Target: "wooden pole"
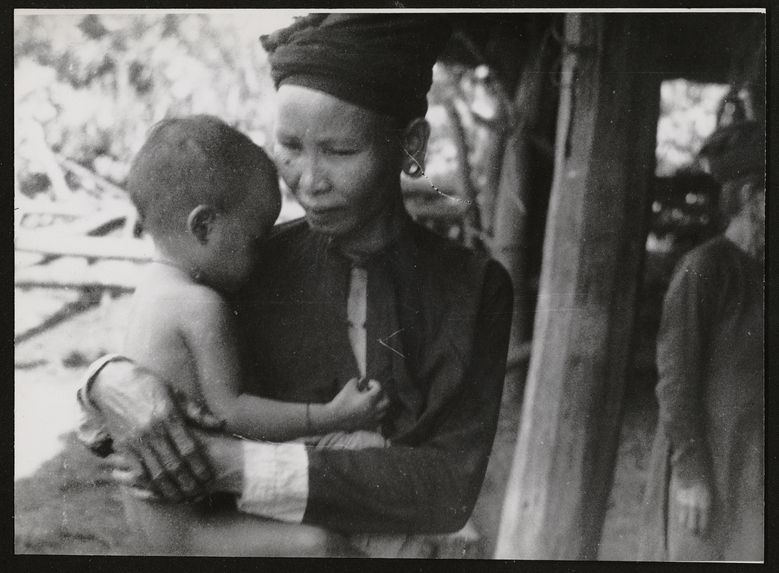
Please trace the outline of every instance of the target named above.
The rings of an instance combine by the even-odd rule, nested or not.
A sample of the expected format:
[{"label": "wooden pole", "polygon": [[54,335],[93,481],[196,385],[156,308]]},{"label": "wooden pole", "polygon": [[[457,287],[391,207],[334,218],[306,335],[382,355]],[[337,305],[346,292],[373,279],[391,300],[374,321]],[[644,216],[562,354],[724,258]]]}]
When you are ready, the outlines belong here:
[{"label": "wooden pole", "polygon": [[111,290],[121,292],[132,292],[135,288],[139,279],[141,268],[137,265],[107,266],[103,264],[91,265],[74,270],[66,267],[46,266],[37,266],[21,269],[14,273],[14,286],[18,288],[42,288]]},{"label": "wooden pole", "polygon": [[14,240],[15,250],[49,255],[81,257],[92,259],[114,259],[138,262],[146,262],[151,260],[153,251],[152,245],[145,241],[137,239],[106,237],[85,237],[61,236],[50,233],[42,233],[27,232],[17,234]]},{"label": "wooden pole", "polygon": [[550,201],[530,368],[513,464],[505,499],[496,552],[498,558],[543,559],[596,559],[615,459],[639,272],[644,249],[648,182],[653,174],[660,78],[645,61],[652,42],[639,15],[577,14],[567,15],[553,187]]},{"label": "wooden pole", "polygon": [[508,362],[507,388],[520,398],[527,371],[527,343],[532,333],[532,311],[534,303],[529,286],[529,260],[528,229],[535,215],[531,206],[533,196],[548,195],[551,181],[539,176],[544,167],[551,167],[552,159],[551,152],[546,166],[539,165],[531,150],[533,138],[538,138],[549,121],[554,109],[543,105],[542,99],[548,96],[548,86],[554,60],[550,42],[544,40],[548,33],[548,28],[529,25],[527,32],[531,38],[529,51],[513,101],[507,102],[512,108],[513,124],[505,142],[495,203],[491,255],[509,271],[514,289],[514,304]]},{"label": "wooden pole", "polygon": [[54,314],[39,324],[22,332],[14,335],[14,344],[18,344],[35,336],[78,314],[90,309],[98,304],[100,300],[97,290],[83,289],[80,295],[76,301],[67,304]]},{"label": "wooden pole", "polygon": [[128,196],[124,189],[113,183],[87,168],[59,154],[55,154],[56,160],[64,167],[78,176],[90,180],[101,187],[111,195],[121,200]]}]

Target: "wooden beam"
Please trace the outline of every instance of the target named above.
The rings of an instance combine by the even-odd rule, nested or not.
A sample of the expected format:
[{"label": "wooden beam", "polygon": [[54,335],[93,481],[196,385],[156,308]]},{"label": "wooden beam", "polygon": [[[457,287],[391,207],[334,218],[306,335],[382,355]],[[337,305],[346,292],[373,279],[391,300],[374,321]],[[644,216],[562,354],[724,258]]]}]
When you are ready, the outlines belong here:
[{"label": "wooden beam", "polygon": [[535,303],[529,287],[529,229],[532,217],[537,217],[540,213],[533,213],[531,207],[533,196],[547,196],[551,181],[540,176],[541,170],[531,151],[531,147],[555,111],[552,107],[543,105],[543,99],[548,96],[548,85],[557,54],[548,41],[549,28],[530,28],[529,53],[512,103],[512,116],[516,118],[505,144],[496,199],[493,240],[491,254],[508,270],[514,289],[514,303],[508,364],[510,373],[507,382],[521,389],[526,372],[511,372],[513,365],[522,364],[521,347],[532,335],[532,310]]},{"label": "wooden beam", "polygon": [[738,68],[741,56],[752,47],[758,47],[765,36],[766,15],[759,13],[657,13],[642,16],[657,31],[652,44],[662,48],[655,51],[652,71],[663,75],[664,79],[682,78],[703,83],[730,83],[733,79],[734,64]]},{"label": "wooden beam", "polygon": [[38,266],[21,269],[14,273],[14,286],[20,288],[39,288],[82,289],[91,288],[113,290],[121,292],[131,292],[135,289],[139,276],[139,268],[135,265],[127,265],[120,268],[113,267],[109,270],[101,267],[99,263],[94,265],[90,265],[75,272],[71,269],[53,266]]},{"label": "wooden beam", "polygon": [[63,236],[58,234],[39,232],[29,232],[27,233],[19,233],[14,240],[14,246],[16,250],[58,256],[71,256],[100,259],[112,259],[141,262],[151,261],[152,248],[150,244],[142,240],[125,238],[103,237],[85,237]]},{"label": "wooden beam", "polygon": [[14,344],[20,343],[47,330],[76,315],[96,306],[100,303],[100,293],[96,290],[84,289],[78,299],[65,305],[59,310],[52,315],[33,327],[14,335]]},{"label": "wooden beam", "polygon": [[[47,214],[59,216],[79,218],[85,216],[85,213],[95,210],[95,206],[92,202],[88,203],[77,203],[73,201],[53,201],[37,199],[33,200],[26,199],[20,206],[25,215]],[[120,202],[115,200],[107,199],[100,204],[100,211],[116,210],[117,207],[121,208],[126,211],[129,209],[129,203],[125,201]]]},{"label": "wooden beam", "polygon": [[112,195],[119,198],[125,198],[127,194],[124,189],[106,179],[74,161],[67,158],[59,154],[55,154],[57,161],[64,167],[78,176],[91,180],[97,185],[102,187]]},{"label": "wooden beam", "polygon": [[97,237],[106,235],[112,231],[123,226],[127,220],[129,216],[127,207],[122,211],[116,212],[111,212],[101,211],[94,215],[90,215],[68,224],[62,225],[57,228],[57,232],[73,236],[79,236],[84,235]]},{"label": "wooden beam", "polygon": [[648,186],[653,171],[660,79],[646,62],[654,31],[642,23],[642,15],[576,14],[567,14],[553,188],[550,202],[531,360],[516,449],[503,510],[495,557],[514,559],[595,559],[612,479],[634,315],[637,286],[645,238]]}]

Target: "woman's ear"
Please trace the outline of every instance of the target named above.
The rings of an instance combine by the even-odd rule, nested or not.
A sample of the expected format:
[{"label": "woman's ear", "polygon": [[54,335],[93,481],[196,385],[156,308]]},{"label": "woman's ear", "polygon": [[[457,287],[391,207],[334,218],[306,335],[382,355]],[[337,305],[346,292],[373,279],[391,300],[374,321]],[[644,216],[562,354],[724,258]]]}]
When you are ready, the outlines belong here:
[{"label": "woman's ear", "polygon": [[415,178],[420,177],[423,173],[423,169],[427,144],[430,133],[430,128],[428,122],[423,118],[416,118],[408,124],[404,130],[401,143],[403,148],[402,167],[403,172],[410,177]]},{"label": "woman's ear", "polygon": [[189,213],[187,221],[187,229],[196,239],[199,243],[203,245],[207,244],[214,227],[217,213],[213,207],[206,205],[198,205]]}]

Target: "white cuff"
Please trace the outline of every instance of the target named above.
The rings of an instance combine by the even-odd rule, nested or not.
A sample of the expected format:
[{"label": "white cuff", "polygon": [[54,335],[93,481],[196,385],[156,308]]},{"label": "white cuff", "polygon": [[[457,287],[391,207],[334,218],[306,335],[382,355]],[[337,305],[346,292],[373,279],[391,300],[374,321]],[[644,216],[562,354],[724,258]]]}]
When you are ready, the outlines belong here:
[{"label": "white cuff", "polygon": [[238,509],[243,512],[287,522],[300,523],[305,513],[308,496],[308,460],[305,445],[293,443],[274,444],[243,441],[243,492],[237,503]]}]

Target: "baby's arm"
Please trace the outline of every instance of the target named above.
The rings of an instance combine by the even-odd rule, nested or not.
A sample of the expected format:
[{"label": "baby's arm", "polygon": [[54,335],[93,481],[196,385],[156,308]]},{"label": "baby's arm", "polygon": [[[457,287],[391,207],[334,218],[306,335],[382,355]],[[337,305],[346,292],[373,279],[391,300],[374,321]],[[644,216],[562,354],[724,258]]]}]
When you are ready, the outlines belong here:
[{"label": "baby's arm", "polygon": [[286,441],[313,434],[322,434],[338,430],[350,430],[376,426],[389,404],[377,382],[371,381],[365,391],[359,391],[357,378],[351,380],[329,404],[306,404],[277,401],[242,393],[242,380],[237,348],[237,340],[230,307],[217,293],[205,287],[196,286],[196,296],[189,297],[189,313],[181,317],[183,335],[196,363],[201,390],[208,406],[215,415],[224,420],[228,431],[254,440]]}]

